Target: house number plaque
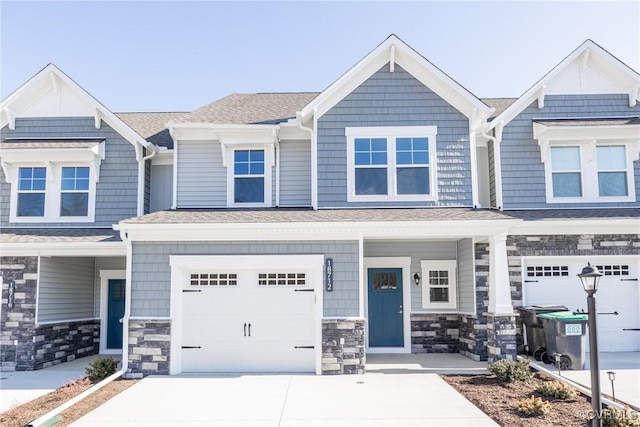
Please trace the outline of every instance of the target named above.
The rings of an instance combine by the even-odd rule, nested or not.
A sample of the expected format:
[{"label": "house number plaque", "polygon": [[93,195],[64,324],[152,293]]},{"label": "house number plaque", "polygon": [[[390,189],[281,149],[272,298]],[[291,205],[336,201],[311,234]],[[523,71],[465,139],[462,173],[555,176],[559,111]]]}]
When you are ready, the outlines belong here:
[{"label": "house number plaque", "polygon": [[325,263],[325,289],[328,293],[333,291],[333,259],[331,258],[326,258]]},{"label": "house number plaque", "polygon": [[8,283],[8,296],[7,305],[9,309],[13,309],[14,308],[15,296],[15,281],[11,279]]}]

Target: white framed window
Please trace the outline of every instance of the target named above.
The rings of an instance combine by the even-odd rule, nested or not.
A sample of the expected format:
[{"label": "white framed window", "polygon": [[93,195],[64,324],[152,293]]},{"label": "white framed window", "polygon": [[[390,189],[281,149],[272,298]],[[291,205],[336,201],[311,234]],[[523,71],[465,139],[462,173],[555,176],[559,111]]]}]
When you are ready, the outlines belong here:
[{"label": "white framed window", "polygon": [[92,167],[84,165],[64,165],[51,163],[46,165],[39,165],[33,164],[16,166],[15,171],[15,180],[12,186],[10,218],[10,222],[18,223],[51,222],[94,222],[95,206],[96,179]]},{"label": "white framed window", "polygon": [[37,142],[16,140],[9,142],[2,142],[1,164],[6,180],[11,186],[9,221],[13,223],[94,222],[95,218],[96,185],[99,180],[100,165],[105,156],[105,142],[96,140],[70,140],[52,142],[47,140]]},{"label": "white framed window", "polygon": [[275,161],[274,144],[235,144],[225,143],[223,147],[223,160],[227,170],[227,207],[272,207],[272,180],[273,174],[272,170]]},{"label": "white framed window", "polygon": [[421,260],[422,278],[422,306],[424,309],[445,310],[457,309],[457,262],[454,260]]},{"label": "white framed window", "polygon": [[436,181],[436,144],[437,126],[421,126],[419,127],[349,127],[344,130],[347,140],[347,201],[426,201],[437,200]]},{"label": "white framed window", "polygon": [[624,144],[588,142],[581,142],[549,143],[548,150],[548,159],[545,165],[547,203],[587,202],[616,202],[635,201],[635,192],[633,180],[633,163],[628,152],[628,145]]}]

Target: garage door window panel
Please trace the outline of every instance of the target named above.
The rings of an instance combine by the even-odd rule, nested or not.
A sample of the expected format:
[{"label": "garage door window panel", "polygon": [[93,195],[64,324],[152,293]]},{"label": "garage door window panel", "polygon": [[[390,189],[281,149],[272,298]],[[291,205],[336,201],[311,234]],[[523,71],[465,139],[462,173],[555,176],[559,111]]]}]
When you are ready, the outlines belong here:
[{"label": "garage door window panel", "polygon": [[191,286],[237,286],[237,282],[238,278],[236,273],[195,273],[190,275],[190,280],[189,282]]},{"label": "garage door window panel", "polygon": [[293,272],[285,273],[284,272],[280,273],[270,272],[272,273],[258,273],[258,285],[261,286],[303,286],[307,284],[306,279],[306,273],[297,273]]}]

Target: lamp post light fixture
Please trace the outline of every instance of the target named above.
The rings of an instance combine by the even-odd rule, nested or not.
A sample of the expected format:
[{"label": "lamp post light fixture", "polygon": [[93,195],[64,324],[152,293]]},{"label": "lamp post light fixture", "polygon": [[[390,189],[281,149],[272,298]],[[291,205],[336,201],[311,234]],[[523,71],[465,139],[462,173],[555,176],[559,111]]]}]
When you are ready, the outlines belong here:
[{"label": "lamp post light fixture", "polygon": [[613,371],[607,371],[608,377],[611,383],[612,394],[612,398],[615,403],[616,401],[615,394],[615,390],[614,385],[615,377],[616,373]]},{"label": "lamp post light fixture", "polygon": [[601,398],[599,360],[597,336],[595,292],[597,292],[598,282],[600,278],[603,274],[598,271],[597,267],[592,267],[589,262],[588,265],[582,269],[581,273],[577,275],[581,280],[584,290],[588,294],[587,298],[589,337],[590,359],[591,387],[591,398],[593,417],[592,426],[601,426],[601,415],[602,411]]}]

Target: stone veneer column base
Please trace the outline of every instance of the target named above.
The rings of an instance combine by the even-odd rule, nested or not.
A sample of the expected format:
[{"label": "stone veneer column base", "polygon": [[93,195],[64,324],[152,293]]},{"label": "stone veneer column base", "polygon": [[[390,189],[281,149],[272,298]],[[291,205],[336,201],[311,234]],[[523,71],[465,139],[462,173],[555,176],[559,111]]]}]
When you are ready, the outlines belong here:
[{"label": "stone veneer column base", "polygon": [[517,314],[511,314],[503,315],[497,314],[487,314],[487,335],[488,361],[490,364],[500,360],[517,360],[516,323]]},{"label": "stone veneer column base", "polygon": [[365,369],[366,358],[365,351],[365,319],[361,318],[347,318],[343,319],[322,319],[322,359],[321,363],[322,375],[365,374]]},{"label": "stone veneer column base", "polygon": [[487,326],[485,316],[469,315],[460,315],[460,321],[459,344],[461,354],[475,361],[488,361],[487,342]]},{"label": "stone veneer column base", "polygon": [[171,320],[162,319],[129,320],[129,328],[128,357],[129,361],[128,368],[125,378],[141,378],[148,375],[169,375],[170,339]]},{"label": "stone veneer column base", "polygon": [[411,326],[411,353],[459,353],[459,339],[460,317],[458,314],[411,314],[410,322]]},{"label": "stone veneer column base", "polygon": [[100,325],[98,320],[90,320],[88,321],[77,321],[63,322],[39,326],[35,329],[34,342],[34,349],[35,355],[32,365],[32,369],[36,370],[99,353],[99,335]]}]

